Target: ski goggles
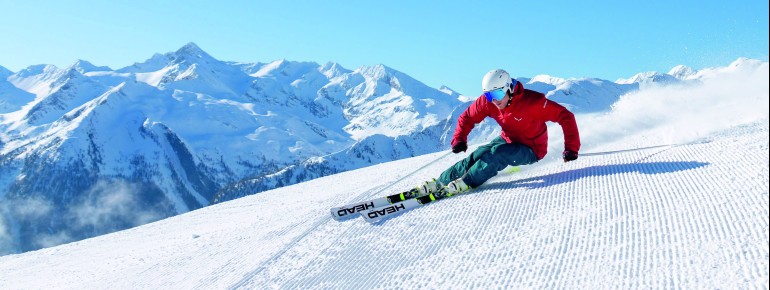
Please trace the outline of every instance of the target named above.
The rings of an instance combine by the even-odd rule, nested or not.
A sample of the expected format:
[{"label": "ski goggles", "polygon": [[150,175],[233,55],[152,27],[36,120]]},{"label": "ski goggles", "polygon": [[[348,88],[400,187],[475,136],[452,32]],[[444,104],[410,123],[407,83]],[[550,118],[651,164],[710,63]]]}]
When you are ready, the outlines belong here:
[{"label": "ski goggles", "polygon": [[490,90],[492,91],[487,91],[483,93],[486,98],[489,102],[492,102],[492,100],[502,101],[502,100],[506,95],[506,89],[504,88],[499,88],[501,89]]}]

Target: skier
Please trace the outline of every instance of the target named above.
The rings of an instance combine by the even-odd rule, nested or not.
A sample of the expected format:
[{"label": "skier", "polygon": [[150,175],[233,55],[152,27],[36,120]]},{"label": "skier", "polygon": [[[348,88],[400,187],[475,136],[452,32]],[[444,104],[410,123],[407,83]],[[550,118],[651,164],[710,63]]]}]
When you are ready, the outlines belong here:
[{"label": "skier", "polygon": [[369,222],[375,222],[404,210],[410,209],[478,187],[509,165],[514,166],[532,164],[542,159],[547,153],[548,139],[546,121],[558,122],[563,129],[565,148],[562,156],[565,163],[577,159],[580,142],[577,125],[573,114],[562,106],[548,99],[541,93],[525,89],[521,83],[511,78],[507,72],[501,69],[496,69],[485,74],[482,80],[483,94],[460,115],[451,145],[453,153],[465,152],[467,148],[467,137],[475,126],[487,117],[494,119],[502,127],[502,133],[489,143],[480,147],[465,158],[444,171],[439,178],[424,183],[408,191],[331,209],[333,219],[340,220],[359,212]]},{"label": "skier", "polygon": [[464,192],[481,185],[509,165],[514,166],[532,164],[542,159],[547,154],[548,140],[546,121],[557,122],[563,128],[565,148],[562,156],[565,163],[577,159],[580,146],[579,132],[573,113],[557,103],[545,98],[544,94],[526,89],[515,79],[511,78],[507,72],[501,69],[496,69],[486,73],[482,80],[482,95],[460,115],[452,142],[452,152],[456,154],[467,150],[467,137],[476,124],[489,117],[495,120],[502,128],[502,133],[488,144],[481,146],[465,158],[443,172],[438,179],[427,182],[411,191],[414,196],[433,193],[436,198],[442,198]]}]

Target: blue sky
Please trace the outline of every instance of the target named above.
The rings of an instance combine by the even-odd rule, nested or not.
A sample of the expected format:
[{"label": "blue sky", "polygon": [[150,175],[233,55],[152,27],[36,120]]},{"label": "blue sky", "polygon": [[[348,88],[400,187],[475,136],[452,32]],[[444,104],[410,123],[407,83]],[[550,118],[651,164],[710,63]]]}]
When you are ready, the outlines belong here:
[{"label": "blue sky", "polygon": [[768,1],[408,1],[147,1],[143,0],[83,1],[0,0],[0,65],[14,71],[36,64],[52,64],[64,68],[79,58],[116,69],[146,60],[154,54],[174,51],[189,42],[193,42],[219,60],[266,63],[280,58],[293,61],[336,62],[350,70],[365,65],[383,64],[408,74],[432,87],[446,85],[464,94],[474,95],[480,93],[480,80],[485,72],[494,68],[506,68],[513,76],[531,77],[542,73],[563,78],[592,77],[614,80],[645,71],[666,72],[678,63],[699,68],[727,65],[740,56],[768,61]]}]

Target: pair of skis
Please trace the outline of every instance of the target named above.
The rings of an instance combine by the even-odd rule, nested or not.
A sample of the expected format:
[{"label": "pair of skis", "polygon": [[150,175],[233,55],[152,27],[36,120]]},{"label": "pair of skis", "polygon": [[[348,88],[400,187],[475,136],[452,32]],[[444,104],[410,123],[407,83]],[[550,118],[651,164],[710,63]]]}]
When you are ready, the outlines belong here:
[{"label": "pair of skis", "polygon": [[410,197],[419,192],[416,188],[402,193],[350,204],[344,206],[331,209],[331,214],[334,219],[338,221],[351,219],[360,215],[365,220],[370,223],[375,223],[382,220],[396,216],[406,211],[421,207],[439,199],[432,194]]}]

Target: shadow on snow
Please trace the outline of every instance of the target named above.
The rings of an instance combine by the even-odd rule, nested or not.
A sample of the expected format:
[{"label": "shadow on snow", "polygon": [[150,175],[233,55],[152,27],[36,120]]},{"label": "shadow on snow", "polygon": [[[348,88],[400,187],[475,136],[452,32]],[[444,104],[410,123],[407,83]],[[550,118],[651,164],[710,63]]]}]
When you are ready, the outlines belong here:
[{"label": "shadow on snow", "polygon": [[[516,180],[509,182],[497,182],[482,186],[481,189],[486,190],[490,189],[517,188],[542,188],[574,181],[587,177],[604,176],[627,173],[659,174],[663,174],[699,168],[709,165],[709,163],[690,161],[684,161],[680,162],[653,162],[622,164],[594,166],[523,179]],[[402,212],[372,223],[372,225],[379,226],[396,217],[400,216],[404,213]],[[475,190],[465,194],[477,194],[480,190]]]},{"label": "shadow on snow", "polygon": [[622,164],[594,166],[534,177],[506,182],[496,183],[484,189],[490,189],[508,187],[512,187],[541,188],[574,181],[587,177],[604,176],[627,173],[662,174],[694,169],[709,165],[709,163],[690,161],[684,161],[682,162],[653,162]]}]

